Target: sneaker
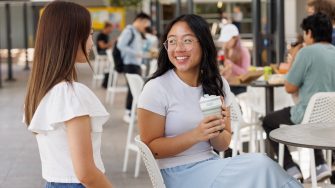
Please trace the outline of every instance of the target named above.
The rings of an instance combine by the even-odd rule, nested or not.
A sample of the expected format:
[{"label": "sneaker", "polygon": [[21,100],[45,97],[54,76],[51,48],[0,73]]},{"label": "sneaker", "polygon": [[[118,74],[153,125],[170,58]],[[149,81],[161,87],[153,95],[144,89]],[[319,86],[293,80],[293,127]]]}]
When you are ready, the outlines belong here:
[{"label": "sneaker", "polygon": [[131,122],[130,121],[130,110],[125,110],[125,112],[123,116],[123,121],[127,123]]},{"label": "sneaker", "polygon": [[303,178],[303,176],[301,172],[297,166],[294,166],[290,168],[285,171],[291,176],[298,180],[302,180]]},{"label": "sneaker", "polygon": [[[329,165],[323,164],[316,166],[316,176],[317,182],[321,182],[331,177],[331,175],[332,175],[330,170],[328,166]],[[310,177],[306,179],[306,181],[307,183],[311,183],[311,177]]]}]

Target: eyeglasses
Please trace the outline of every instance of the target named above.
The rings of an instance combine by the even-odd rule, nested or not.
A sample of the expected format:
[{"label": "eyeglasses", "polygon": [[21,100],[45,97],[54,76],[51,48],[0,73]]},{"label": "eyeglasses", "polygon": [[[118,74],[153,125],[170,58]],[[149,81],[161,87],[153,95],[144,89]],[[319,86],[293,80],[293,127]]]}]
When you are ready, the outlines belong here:
[{"label": "eyeglasses", "polygon": [[195,42],[197,42],[199,41],[195,39],[190,37],[186,37],[188,38],[184,38],[180,41],[174,38],[167,39],[163,44],[166,50],[169,51],[173,51],[177,48],[178,44],[179,41],[180,43],[182,48],[187,51],[191,51],[193,48]]}]

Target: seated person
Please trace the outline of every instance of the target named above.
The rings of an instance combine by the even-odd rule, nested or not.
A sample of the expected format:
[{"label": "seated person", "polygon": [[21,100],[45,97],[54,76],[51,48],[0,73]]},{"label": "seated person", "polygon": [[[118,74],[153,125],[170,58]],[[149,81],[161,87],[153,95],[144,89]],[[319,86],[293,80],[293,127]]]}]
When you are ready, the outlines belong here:
[{"label": "seated person", "polygon": [[[251,64],[251,60],[249,50],[241,45],[241,41],[240,39],[239,32],[236,26],[232,24],[228,24],[223,27],[223,28],[221,32],[223,32],[219,40],[220,42],[224,42],[223,48],[224,50],[224,67],[220,69],[220,74],[224,76],[225,78],[229,80],[230,78],[239,76],[244,74],[248,72],[248,69]],[[238,94],[246,91],[246,87],[231,87],[231,91],[236,95]]]},{"label": "seated person", "polygon": [[[222,159],[212,150],[225,151],[231,140],[230,112],[229,107],[233,100],[228,83],[219,73],[216,58],[216,49],[207,22],[199,16],[191,14],[179,16],[168,25],[163,38],[165,48],[161,48],[158,60],[158,69],[145,85],[138,101],[138,123],[141,140],[149,147],[157,161],[167,188],[195,188],[248,187],[267,188],[272,187],[291,188],[302,187],[302,185],[289,175],[276,163],[263,154],[245,154],[230,158]],[[200,97],[205,94],[220,96],[223,103],[219,109],[220,115],[211,115],[204,117],[199,104]]]},{"label": "seated person", "polygon": [[[312,95],[318,92],[335,92],[335,48],[331,43],[332,26],[329,18],[324,14],[318,13],[304,19],[301,26],[304,32],[304,39],[306,46],[304,47],[298,52],[293,64],[287,75],[285,83],[285,88],[288,93],[294,93],[298,92],[299,100],[295,106],[285,108],[271,113],[266,116],[263,121],[263,127],[268,136],[271,131],[277,128],[282,124],[292,125],[301,123],[309,100]],[[317,180],[320,181],[331,176],[329,168],[326,164],[321,150],[315,150],[315,157]],[[287,146],[285,146],[284,157],[284,167],[290,175],[298,179],[303,179],[302,175],[298,165],[293,161]],[[279,144],[270,140],[271,145],[276,153],[278,152]]]},{"label": "seated person", "polygon": [[107,22],[106,21],[103,30],[98,34],[97,39],[97,48],[98,54],[105,55],[106,55],[106,50],[113,47],[115,40],[113,40],[109,41],[109,34],[113,31],[113,27],[111,23]]},{"label": "seated person", "polygon": [[293,63],[296,56],[296,55],[301,48],[303,48],[304,44],[303,45],[304,41],[304,40],[302,35],[298,35],[297,38],[297,40],[293,43],[290,44],[290,50],[289,48],[286,62],[288,65],[288,69],[290,69],[292,65],[292,63]]}]

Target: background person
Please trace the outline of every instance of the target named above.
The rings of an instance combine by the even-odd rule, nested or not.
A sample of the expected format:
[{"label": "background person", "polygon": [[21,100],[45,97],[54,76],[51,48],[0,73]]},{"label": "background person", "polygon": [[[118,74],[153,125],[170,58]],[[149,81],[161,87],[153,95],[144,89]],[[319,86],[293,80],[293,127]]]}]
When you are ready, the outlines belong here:
[{"label": "background person", "polygon": [[[242,46],[241,41],[238,30],[236,26],[232,24],[226,24],[222,30],[223,34],[219,40],[224,43],[222,47],[224,51],[224,66],[220,68],[220,74],[223,75],[229,82],[229,79],[248,73],[248,69],[251,64],[251,59],[249,51],[247,48]],[[231,91],[236,95],[246,91],[246,87],[231,87]]]},{"label": "background person", "polygon": [[[118,49],[120,49],[124,64],[124,73],[128,73],[141,75],[141,66],[143,55],[143,41],[142,36],[145,32],[145,28],[146,28],[150,25],[151,19],[147,14],[143,13],[139,13],[135,18],[132,24],[127,26],[122,32],[118,40],[117,45]],[[125,112],[123,118],[124,121],[129,122],[130,118],[130,111],[133,99],[128,85],[128,90],[127,95]],[[133,41],[129,46],[128,43],[133,35]]]},{"label": "background person", "polygon": [[103,30],[98,34],[97,39],[97,49],[98,53],[102,55],[106,55],[106,50],[113,47],[115,40],[109,40],[109,34],[112,33],[113,29],[113,27],[111,23],[109,22],[105,22],[105,24]]},{"label": "background person", "polygon": [[24,109],[24,122],[27,124],[30,131],[34,132],[38,143],[42,166],[42,176],[47,182],[45,188],[82,188],[86,187],[95,188],[111,188],[112,184],[104,174],[105,170],[101,157],[100,149],[101,145],[102,126],[108,119],[109,114],[92,91],[82,84],[77,82],[77,76],[75,66],[76,63],[88,63],[88,55],[93,45],[90,14],[86,8],[70,2],[55,1],[46,6],[39,22],[35,47],[33,64],[28,83]]},{"label": "background person", "polygon": [[[292,125],[301,123],[308,103],[311,96],[318,92],[331,92],[335,91],[335,48],[331,43],[332,26],[329,17],[321,13],[317,13],[305,18],[302,22],[301,27],[304,32],[304,39],[306,46],[304,47],[298,52],[293,64],[287,75],[285,83],[285,88],[288,93],[298,93],[299,99],[295,106],[285,108],[271,113],[266,116],[263,121],[263,127],[268,136],[271,131],[279,127],[280,124]],[[326,164],[321,150],[314,150],[315,156],[317,181],[321,181],[331,176],[329,168]],[[298,179],[302,179],[303,177],[298,165],[293,161],[287,146],[285,146],[284,157],[284,167],[290,175]],[[279,144],[270,140],[271,145],[276,153],[278,154]]]}]

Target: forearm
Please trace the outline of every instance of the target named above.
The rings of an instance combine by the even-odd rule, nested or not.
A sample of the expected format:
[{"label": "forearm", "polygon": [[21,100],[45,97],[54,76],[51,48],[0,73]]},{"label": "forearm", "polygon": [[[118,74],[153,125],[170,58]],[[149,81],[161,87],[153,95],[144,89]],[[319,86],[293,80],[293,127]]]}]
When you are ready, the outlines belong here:
[{"label": "forearm", "polygon": [[157,158],[164,158],[173,156],[186,150],[191,147],[198,142],[192,132],[193,131],[189,131],[174,137],[162,137],[155,139],[148,144],[148,145],[152,152],[156,159]]},{"label": "forearm", "polygon": [[215,150],[222,151],[226,150],[228,147],[230,143],[231,139],[231,125],[230,112],[230,108],[228,107],[225,116],[224,114],[225,127],[221,133],[217,136],[211,139],[210,140],[211,144]]},{"label": "forearm", "polygon": [[223,131],[223,132],[218,135],[220,136],[215,137],[210,140],[211,144],[215,150],[221,151],[225,151],[228,147],[230,143],[231,139],[231,132],[226,130]]},{"label": "forearm", "polygon": [[232,64],[232,68],[233,72],[237,74],[237,75],[241,75],[246,73],[247,71],[247,69],[246,68],[233,63]]},{"label": "forearm", "polygon": [[107,178],[99,169],[95,168],[95,169],[91,171],[91,172],[87,178],[83,178],[81,179],[81,183],[87,188],[112,188],[112,184],[111,183]]}]

